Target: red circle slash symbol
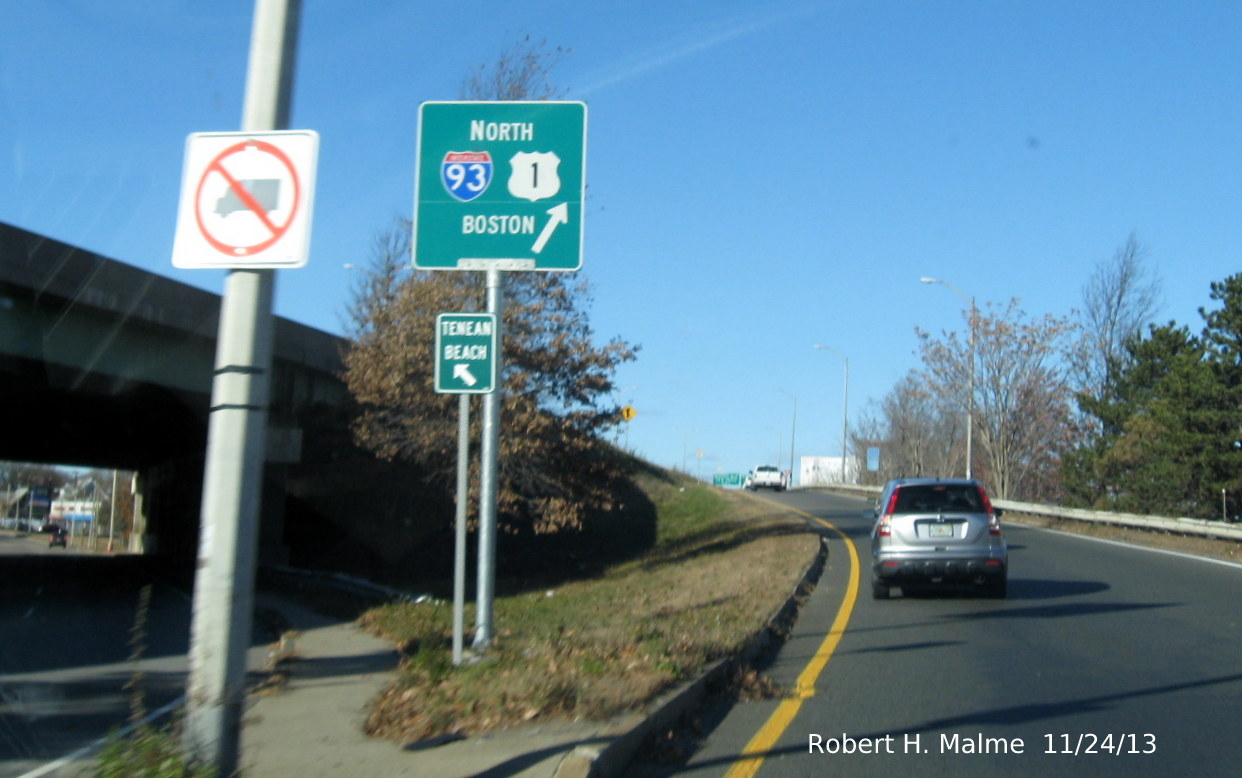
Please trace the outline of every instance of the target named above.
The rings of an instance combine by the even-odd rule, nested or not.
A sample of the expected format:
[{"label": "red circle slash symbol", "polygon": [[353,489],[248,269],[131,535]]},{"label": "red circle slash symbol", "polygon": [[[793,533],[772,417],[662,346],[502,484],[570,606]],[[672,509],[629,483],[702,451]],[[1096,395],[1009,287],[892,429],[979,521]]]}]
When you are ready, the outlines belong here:
[{"label": "red circle slash symbol", "polygon": [[[247,139],[226,149],[216,156],[207,167],[200,180],[197,188],[195,215],[200,232],[206,241],[217,250],[231,256],[248,256],[262,252],[278,241],[287,231],[297,215],[301,193],[297,171],[288,156],[278,147],[270,143],[254,139]],[[255,150],[272,155],[282,164],[292,183],[293,201],[283,225],[276,223],[258,197],[247,189],[244,182],[239,180],[229,172],[224,163],[229,156],[248,150]],[[224,178],[231,192],[249,212],[255,216],[266,229],[268,236],[256,243],[241,245],[230,243],[212,234],[204,220],[203,207],[203,190],[213,172]]]}]

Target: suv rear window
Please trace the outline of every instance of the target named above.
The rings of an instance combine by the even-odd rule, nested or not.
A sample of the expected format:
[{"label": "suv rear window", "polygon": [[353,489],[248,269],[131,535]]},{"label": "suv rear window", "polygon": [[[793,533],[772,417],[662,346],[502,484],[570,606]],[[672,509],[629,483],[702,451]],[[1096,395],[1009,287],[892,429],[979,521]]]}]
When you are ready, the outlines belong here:
[{"label": "suv rear window", "polygon": [[981,513],[985,511],[983,499],[977,486],[966,484],[932,484],[903,486],[898,488],[895,513],[950,512],[964,512]]}]

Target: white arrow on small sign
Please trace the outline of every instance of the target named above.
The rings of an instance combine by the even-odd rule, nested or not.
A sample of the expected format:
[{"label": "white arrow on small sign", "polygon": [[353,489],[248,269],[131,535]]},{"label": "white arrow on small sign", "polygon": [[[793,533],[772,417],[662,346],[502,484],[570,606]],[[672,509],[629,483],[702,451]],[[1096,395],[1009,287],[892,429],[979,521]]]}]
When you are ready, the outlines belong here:
[{"label": "white arrow on small sign", "polygon": [[469,370],[469,365],[459,363],[454,365],[453,372],[453,378],[464,382],[467,386],[472,387],[477,384],[477,380]]}]

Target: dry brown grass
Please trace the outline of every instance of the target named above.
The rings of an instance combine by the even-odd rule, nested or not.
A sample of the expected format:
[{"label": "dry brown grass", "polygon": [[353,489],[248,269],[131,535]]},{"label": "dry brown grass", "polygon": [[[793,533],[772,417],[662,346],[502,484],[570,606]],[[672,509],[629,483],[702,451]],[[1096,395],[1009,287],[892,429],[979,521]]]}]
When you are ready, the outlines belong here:
[{"label": "dry brown grass", "polygon": [[367,612],[362,621],[367,628],[402,645],[404,657],[399,681],[375,702],[368,729],[372,734],[407,742],[449,734],[467,734],[548,718],[601,718],[641,706],[677,682],[694,676],[715,660],[735,652],[768,621],[791,594],[815,555],[818,539],[802,519],[748,495],[722,491],[688,481],[679,486],[653,479],[643,484],[659,512],[658,541],[650,551],[595,578],[496,599],[496,639],[484,662],[458,668],[451,665],[451,606],[393,604]]}]

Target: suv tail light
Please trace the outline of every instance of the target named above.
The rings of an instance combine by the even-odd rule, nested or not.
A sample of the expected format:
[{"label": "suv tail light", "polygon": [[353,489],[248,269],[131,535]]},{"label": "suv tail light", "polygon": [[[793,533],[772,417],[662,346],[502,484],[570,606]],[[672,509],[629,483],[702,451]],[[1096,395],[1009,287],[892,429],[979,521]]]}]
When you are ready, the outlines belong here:
[{"label": "suv tail light", "polygon": [[1003,534],[998,518],[995,513],[986,490],[979,488],[979,494],[986,513],[989,515],[989,534],[993,536],[999,536]]},{"label": "suv tail light", "polygon": [[979,486],[978,491],[985,513],[992,514],[993,512],[993,508],[989,497],[985,489]]},{"label": "suv tail light", "polygon": [[895,510],[897,502],[899,489],[894,489],[884,510],[879,520],[876,533],[878,537],[891,537],[891,516]]}]

